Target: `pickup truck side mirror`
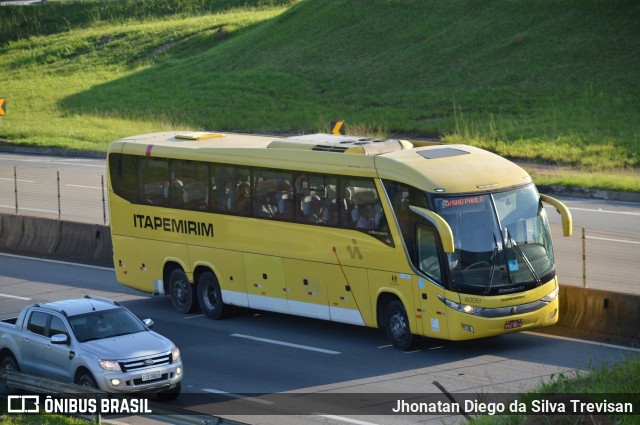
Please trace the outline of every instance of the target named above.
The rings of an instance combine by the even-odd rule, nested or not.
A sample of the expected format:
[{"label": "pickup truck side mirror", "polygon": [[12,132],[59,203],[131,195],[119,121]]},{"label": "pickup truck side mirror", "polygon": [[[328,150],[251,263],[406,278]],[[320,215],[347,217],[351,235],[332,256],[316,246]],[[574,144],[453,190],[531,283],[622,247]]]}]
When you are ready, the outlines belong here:
[{"label": "pickup truck side mirror", "polygon": [[144,319],[143,318],[143,322],[148,328],[152,328],[154,325],[154,323],[152,319],[148,318]]},{"label": "pickup truck side mirror", "polygon": [[64,334],[56,334],[52,336],[51,336],[50,340],[51,344],[60,345],[68,345],[69,343],[69,339],[68,335]]}]

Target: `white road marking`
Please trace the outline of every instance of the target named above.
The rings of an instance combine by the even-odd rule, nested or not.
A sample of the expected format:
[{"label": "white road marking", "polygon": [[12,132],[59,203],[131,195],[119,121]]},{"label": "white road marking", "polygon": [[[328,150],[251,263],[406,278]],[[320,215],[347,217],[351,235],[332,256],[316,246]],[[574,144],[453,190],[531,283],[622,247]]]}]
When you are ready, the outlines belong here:
[{"label": "white road marking", "polygon": [[617,239],[607,238],[589,236],[585,236],[586,239],[600,240],[603,241],[615,242],[633,244],[640,244],[640,241],[634,241]]},{"label": "white road marking", "polygon": [[345,417],[341,416],[331,415],[318,414],[318,416],[343,422],[345,422],[358,425],[378,425],[374,423],[373,423]]},{"label": "white road marking", "polygon": [[196,318],[204,317],[206,315],[202,314],[197,314],[199,315],[190,315],[182,318],[185,320]]},{"label": "white road marking", "polygon": [[[20,212],[21,211],[27,211],[38,212],[49,213],[58,214],[59,211],[55,210],[50,210],[33,208],[29,208],[19,207]],[[0,205],[0,207],[4,208],[8,208],[15,209],[15,205],[11,206]]]},{"label": "white road marking", "polygon": [[640,213],[635,212],[623,211],[601,210],[603,209],[593,209],[574,207],[569,207],[570,210],[583,211],[588,212],[609,213],[614,214],[631,215],[640,216]]},{"label": "white road marking", "polygon": [[603,347],[636,352],[640,353],[640,349],[636,348],[629,347],[611,344],[594,341],[585,340],[574,338],[548,334],[541,333],[537,333],[532,331],[523,331],[522,333],[531,335],[536,336],[567,341],[581,343]]},{"label": "white road marking", "polygon": [[295,348],[318,352],[327,354],[336,355],[341,354],[341,352],[320,348],[303,345],[296,344],[275,340],[269,339],[234,333],[230,336],[236,337],[254,340],[256,341],[285,346]]},{"label": "white road marking", "polygon": [[[94,159],[98,161],[102,159],[103,163],[98,165],[92,164],[87,164],[67,159],[63,160],[44,160],[36,158],[37,159],[26,159],[11,157],[10,158],[4,157],[0,157],[0,160],[10,161],[17,162],[38,163],[43,164],[60,164],[76,166],[80,166],[98,168],[105,168],[105,164],[104,159],[98,158]],[[88,159],[82,158],[78,158],[77,161],[84,161]]]},{"label": "white road marking", "polygon": [[0,297],[15,299],[24,300],[28,301],[32,299],[30,298],[24,297],[12,295],[6,294],[0,294]]},{"label": "white road marking", "polygon": [[[19,179],[17,179],[17,182],[30,183],[35,183],[35,181]],[[15,181],[15,179],[13,178],[0,178],[0,180]]]},{"label": "white road marking", "polygon": [[253,397],[246,396],[215,389],[204,388],[201,390],[209,393],[220,394],[233,398],[250,401],[257,403],[269,405],[274,404],[274,402]]},{"label": "white road marking", "polygon": [[24,259],[41,261],[46,262],[59,264],[76,266],[95,269],[99,270],[114,271],[114,268],[105,267],[85,264],[79,263],[68,262],[57,260],[46,259],[33,257],[24,256],[12,254],[0,253],[0,256],[10,257]]},{"label": "white road marking", "polygon": [[65,186],[70,187],[83,188],[98,189],[102,189],[101,187],[93,186],[80,185],[72,184],[65,184]]}]

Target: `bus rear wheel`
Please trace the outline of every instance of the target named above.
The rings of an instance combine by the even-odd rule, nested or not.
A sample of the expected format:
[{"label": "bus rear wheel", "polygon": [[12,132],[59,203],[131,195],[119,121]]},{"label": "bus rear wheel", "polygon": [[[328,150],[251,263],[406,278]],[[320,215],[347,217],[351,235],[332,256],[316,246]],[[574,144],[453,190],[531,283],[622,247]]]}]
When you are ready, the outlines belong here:
[{"label": "bus rear wheel", "polygon": [[198,306],[197,300],[193,289],[193,285],[190,283],[186,274],[182,269],[174,269],[170,276],[169,285],[170,297],[174,307],[179,313],[190,313],[196,310]]},{"label": "bus rear wheel", "polygon": [[200,304],[201,310],[205,315],[214,320],[221,319],[225,314],[229,308],[223,302],[221,290],[219,283],[215,275],[210,272],[204,272],[198,280],[198,300]]},{"label": "bus rear wheel", "polygon": [[402,303],[398,299],[390,302],[386,309],[385,314],[384,325],[387,336],[393,346],[401,350],[407,350],[412,347],[415,341],[415,336],[411,333],[407,316],[406,311]]}]

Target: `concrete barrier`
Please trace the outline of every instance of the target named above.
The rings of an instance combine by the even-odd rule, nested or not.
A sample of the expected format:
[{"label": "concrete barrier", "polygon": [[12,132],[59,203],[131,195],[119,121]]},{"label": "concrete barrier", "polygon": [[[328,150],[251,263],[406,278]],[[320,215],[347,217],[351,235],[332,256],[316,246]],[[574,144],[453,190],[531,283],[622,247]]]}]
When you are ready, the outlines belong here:
[{"label": "concrete barrier", "polygon": [[[113,267],[113,257],[109,226],[81,223],[18,215],[0,214],[0,251],[72,261],[109,267]],[[561,285],[560,290],[560,317],[558,325],[562,327],[595,333],[640,342],[640,295],[624,294],[585,288]]]},{"label": "concrete barrier", "polygon": [[113,267],[112,249],[109,226],[65,221],[27,216],[6,214],[0,214],[0,251],[59,259],[109,267]]},{"label": "concrete barrier", "polygon": [[626,294],[594,289],[561,285],[559,294],[560,304],[560,316],[558,325],[567,328],[588,331],[593,333],[611,336],[617,339],[640,341],[640,296],[632,294]]}]

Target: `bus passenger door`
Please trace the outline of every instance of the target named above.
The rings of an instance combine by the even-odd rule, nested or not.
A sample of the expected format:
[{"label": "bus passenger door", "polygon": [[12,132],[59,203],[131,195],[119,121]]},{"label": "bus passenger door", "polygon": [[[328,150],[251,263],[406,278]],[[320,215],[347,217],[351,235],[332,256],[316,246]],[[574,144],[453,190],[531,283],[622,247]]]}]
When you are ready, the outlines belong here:
[{"label": "bus passenger door", "polygon": [[415,313],[417,318],[422,318],[423,334],[430,337],[443,338],[448,338],[448,330],[445,304],[437,296],[444,297],[445,290],[435,282],[442,282],[444,277],[440,255],[440,248],[438,242],[438,231],[433,227],[419,223],[416,227],[416,242],[417,266],[426,277],[418,275],[414,277],[414,297],[417,301]]},{"label": "bus passenger door", "polygon": [[243,253],[249,306],[249,307],[264,310],[284,313],[288,313],[288,307],[287,303],[283,264],[282,258],[278,257],[247,253]]},{"label": "bus passenger door", "polygon": [[326,273],[329,308],[332,321],[361,325],[368,324],[373,327],[371,315],[368,278],[366,269],[347,267],[342,267],[335,265],[327,265]]},{"label": "bus passenger door", "polygon": [[430,337],[447,339],[448,335],[448,331],[445,304],[438,299],[438,295],[444,297],[444,289],[423,277],[415,274],[412,279],[415,304],[414,312],[418,326],[416,333]]},{"label": "bus passenger door", "polygon": [[301,316],[330,320],[325,274],[325,265],[320,263],[291,259],[283,259],[284,264],[286,287],[286,291],[289,313]]}]

